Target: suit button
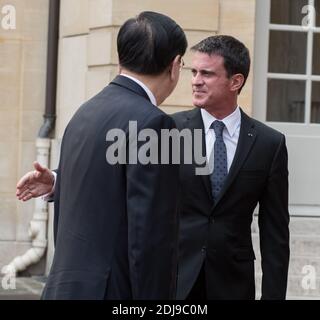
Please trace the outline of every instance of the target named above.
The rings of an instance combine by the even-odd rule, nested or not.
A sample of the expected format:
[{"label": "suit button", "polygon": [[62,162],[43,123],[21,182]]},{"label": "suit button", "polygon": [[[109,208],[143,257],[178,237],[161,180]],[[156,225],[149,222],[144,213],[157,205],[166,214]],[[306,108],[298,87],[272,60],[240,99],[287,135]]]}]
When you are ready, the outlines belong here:
[{"label": "suit button", "polygon": [[213,217],[209,217],[209,223],[212,224],[215,222],[214,218]]},{"label": "suit button", "polygon": [[206,253],[206,249],[207,249],[204,245],[201,250],[201,251],[204,255]]}]

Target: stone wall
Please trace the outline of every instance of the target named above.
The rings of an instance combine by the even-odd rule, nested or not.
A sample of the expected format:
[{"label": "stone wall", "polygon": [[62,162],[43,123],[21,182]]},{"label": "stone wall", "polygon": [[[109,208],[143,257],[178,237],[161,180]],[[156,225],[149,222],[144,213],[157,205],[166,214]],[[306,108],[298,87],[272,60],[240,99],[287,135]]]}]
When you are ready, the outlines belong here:
[{"label": "stone wall", "polygon": [[42,116],[44,111],[46,66],[47,33],[48,15],[48,0],[0,0],[0,10],[9,3],[16,9],[16,29],[6,30],[0,26],[0,269],[17,255],[23,254],[30,246],[30,240],[28,234],[28,228],[33,212],[34,202],[18,203],[15,196],[15,189],[18,178],[24,173],[32,169],[32,164],[36,157],[35,144],[35,139],[42,122]]}]

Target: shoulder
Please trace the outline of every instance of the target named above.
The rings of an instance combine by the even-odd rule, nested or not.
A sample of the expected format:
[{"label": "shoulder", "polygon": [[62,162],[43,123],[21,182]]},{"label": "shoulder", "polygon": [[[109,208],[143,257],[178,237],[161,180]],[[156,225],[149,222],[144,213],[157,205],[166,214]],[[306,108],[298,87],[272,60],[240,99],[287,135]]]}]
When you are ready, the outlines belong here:
[{"label": "shoulder", "polygon": [[175,121],[176,125],[180,127],[186,121],[192,118],[198,114],[199,112],[199,108],[193,108],[195,109],[183,111],[175,113],[170,115],[173,120]]},{"label": "shoulder", "polygon": [[145,109],[144,117],[144,121],[143,122],[142,127],[147,128],[160,129],[175,128],[176,126],[175,122],[170,115],[167,114],[157,107],[154,106],[150,104],[147,109]]},{"label": "shoulder", "polygon": [[284,135],[284,134],[277,130],[255,119],[252,119],[253,123],[254,121],[255,126],[259,132],[263,133],[263,134],[271,139],[279,140],[283,139]]},{"label": "shoulder", "polygon": [[260,139],[266,143],[270,144],[269,143],[278,145],[280,142],[285,141],[285,137],[284,134],[277,130],[269,126],[262,122],[250,117],[243,112],[242,113],[242,120],[246,119],[250,119],[249,120],[252,126],[256,131],[258,134]]}]

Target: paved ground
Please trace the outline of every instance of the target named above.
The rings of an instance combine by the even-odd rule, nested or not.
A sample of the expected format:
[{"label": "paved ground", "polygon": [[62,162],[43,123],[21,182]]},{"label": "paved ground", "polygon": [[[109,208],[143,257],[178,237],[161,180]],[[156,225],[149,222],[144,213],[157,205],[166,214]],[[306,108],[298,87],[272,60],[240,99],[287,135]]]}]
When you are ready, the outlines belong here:
[{"label": "paved ground", "polygon": [[[15,283],[15,289],[7,289],[7,290],[3,288],[1,276],[0,277],[0,301],[3,300],[39,300],[42,290],[43,290],[45,278],[41,277],[20,277],[16,278]],[[307,297],[299,296],[288,296],[286,300],[320,300],[320,297],[315,297],[305,296]],[[259,300],[259,296],[257,299]]]},{"label": "paved ground", "polygon": [[39,300],[44,284],[43,278],[36,277],[26,278],[21,278],[17,277],[15,281],[15,289],[11,288],[12,289],[4,289],[2,284],[0,281],[0,300]]}]

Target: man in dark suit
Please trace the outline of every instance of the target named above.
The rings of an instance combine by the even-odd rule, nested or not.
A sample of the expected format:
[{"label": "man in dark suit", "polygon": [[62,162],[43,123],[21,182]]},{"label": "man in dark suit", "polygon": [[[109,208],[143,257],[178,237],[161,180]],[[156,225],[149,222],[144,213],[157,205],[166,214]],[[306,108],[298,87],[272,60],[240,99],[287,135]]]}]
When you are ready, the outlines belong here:
[{"label": "man in dark suit", "polygon": [[287,153],[284,135],[249,117],[238,106],[237,97],[245,83],[250,67],[250,59],[248,50],[240,41],[228,36],[215,36],[205,39],[193,47],[192,76],[193,103],[197,108],[172,115],[180,131],[185,128],[203,130],[203,149],[212,173],[208,175],[198,175],[194,172],[198,164],[181,164],[180,175],[182,191],[182,200],[180,214],[180,235],[177,293],[177,299],[255,299],[255,291],[254,254],[251,236],[251,226],[255,207],[259,204],[259,224],[262,265],[262,299],[284,299],[286,294],[289,253],[289,234]]},{"label": "man in dark suit", "polygon": [[[153,163],[144,165],[138,162],[110,164],[107,151],[112,144],[106,137],[110,130],[117,129],[125,133],[125,143],[117,152],[126,154],[126,160],[129,150],[129,120],[136,124],[138,133],[145,129],[152,129],[160,135],[160,129],[171,129],[175,127],[174,121],[157,107],[171,94],[178,81],[183,56],[187,47],[186,37],[182,29],[171,19],[164,15],[152,12],[143,12],[133,19],[127,20],[120,29],[117,40],[120,70],[120,74],[103,90],[79,108],[67,126],[62,140],[60,160],[54,194],[55,208],[54,234],[55,238],[55,252],[52,267],[42,297],[44,299],[171,299],[175,296],[177,261],[177,223],[178,181],[179,167],[173,164],[165,165]],[[21,190],[21,196],[28,196],[28,192]],[[142,142],[138,142],[138,151]],[[161,146],[161,138],[157,143]]]}]

